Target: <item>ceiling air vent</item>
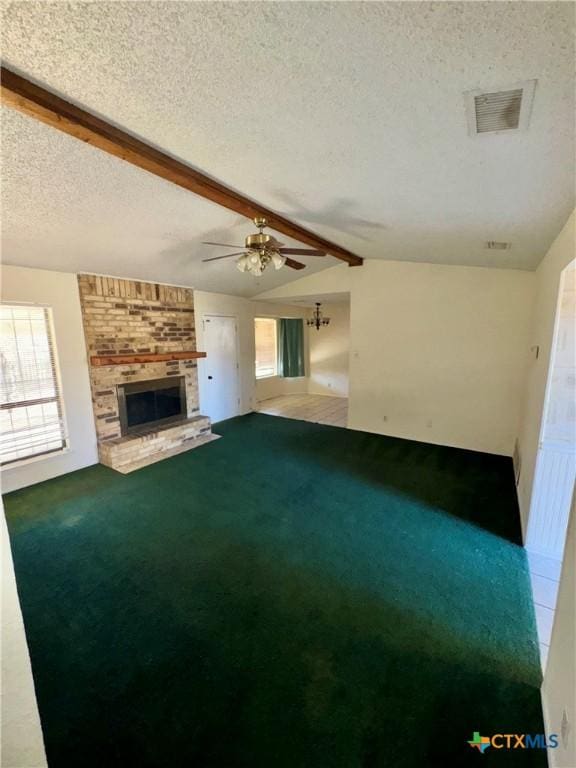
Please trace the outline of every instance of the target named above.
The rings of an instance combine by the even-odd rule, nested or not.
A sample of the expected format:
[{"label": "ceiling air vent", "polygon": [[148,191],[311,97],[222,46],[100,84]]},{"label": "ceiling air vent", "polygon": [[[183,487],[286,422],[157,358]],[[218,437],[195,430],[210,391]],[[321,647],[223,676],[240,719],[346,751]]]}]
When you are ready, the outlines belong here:
[{"label": "ceiling air vent", "polygon": [[474,98],[475,106],[476,129],[477,133],[481,133],[517,129],[519,123],[523,89],[514,90],[482,94]]},{"label": "ceiling air vent", "polygon": [[516,83],[507,88],[499,90],[473,90],[465,93],[469,134],[474,136],[512,131],[525,130],[528,126],[536,82],[536,79],[522,83]]},{"label": "ceiling air vent", "polygon": [[510,242],[496,241],[486,241],[485,248],[491,250],[508,250],[512,247]]}]

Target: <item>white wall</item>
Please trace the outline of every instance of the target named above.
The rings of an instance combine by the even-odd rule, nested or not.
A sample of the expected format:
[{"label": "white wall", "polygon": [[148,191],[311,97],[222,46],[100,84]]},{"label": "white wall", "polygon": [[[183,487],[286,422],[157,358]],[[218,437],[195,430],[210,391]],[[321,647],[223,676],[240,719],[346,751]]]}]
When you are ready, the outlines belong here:
[{"label": "white wall", "polygon": [[535,275],[524,271],[369,260],[361,267],[339,266],[257,296],[287,300],[323,294],[351,292],[349,424],[350,428],[511,456],[519,425],[520,397],[523,388],[529,343],[528,334]]},{"label": "white wall", "polygon": [[[240,372],[240,413],[244,414],[254,410],[258,401],[282,394],[291,394],[307,391],[307,377],[295,379],[284,379],[280,377],[272,377],[257,381],[255,377],[255,352],[254,317],[297,317],[306,318],[308,309],[275,303],[251,301],[245,298],[195,290],[194,295],[197,345],[198,350],[203,351],[203,330],[202,317],[212,314],[236,317],[238,324],[238,337]],[[204,360],[198,360],[200,410],[202,411],[207,382]],[[306,360],[308,355],[306,347],[305,352]]]},{"label": "white wall", "polygon": [[308,329],[310,357],[310,365],[308,390],[310,394],[315,394],[348,397],[349,389],[350,316],[350,304],[346,303],[323,303],[321,309],[324,315],[330,318],[330,325],[321,327],[318,331],[314,326]]},{"label": "white wall", "polygon": [[574,768],[576,764],[576,567],[576,498],[574,496],[566,541],[565,553],[550,647],[542,692],[544,713],[548,733],[562,734],[562,723],[565,711],[569,726],[566,739],[560,738],[560,746],[549,751],[550,768]]},{"label": "white wall", "polygon": [[533,489],[537,455],[543,416],[548,375],[554,337],[555,319],[562,271],[575,257],[575,237],[576,215],[573,212],[535,273],[535,299],[529,343],[529,347],[539,347],[538,358],[531,354],[525,390],[519,444],[522,466],[518,490],[523,530],[526,534]]},{"label": "white wall", "polygon": [[2,553],[2,572],[1,671],[1,704],[0,709],[1,725],[0,748],[0,765],[10,768],[41,768],[47,765],[40,722],[22,616],[18,599],[14,570],[3,506],[0,499],[0,533]]},{"label": "white wall", "polygon": [[2,266],[2,301],[34,303],[52,306],[56,346],[60,367],[65,416],[69,435],[69,448],[65,452],[28,461],[17,466],[9,466],[2,469],[2,489],[4,493],[88,466],[98,462],[97,447],[91,400],[86,347],[84,338],[77,278],[74,274],[9,266]]},{"label": "white wall", "polygon": [[283,395],[304,394],[308,393],[308,377],[285,378],[281,376],[273,376],[256,380],[255,391],[256,402],[259,402]]},{"label": "white wall", "polygon": [[519,424],[518,394],[523,388],[528,340],[527,331],[532,299],[533,275],[525,272],[451,266],[378,262],[370,262],[358,287],[352,294],[352,361],[349,424],[354,428],[511,456]]}]

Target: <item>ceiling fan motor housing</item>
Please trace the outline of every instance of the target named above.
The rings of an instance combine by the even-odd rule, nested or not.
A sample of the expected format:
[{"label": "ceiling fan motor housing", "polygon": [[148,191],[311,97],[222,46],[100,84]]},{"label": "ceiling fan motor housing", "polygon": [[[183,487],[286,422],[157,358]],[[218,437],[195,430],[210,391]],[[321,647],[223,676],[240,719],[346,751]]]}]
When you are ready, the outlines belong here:
[{"label": "ceiling fan motor housing", "polygon": [[245,239],[245,247],[249,250],[262,250],[277,247],[275,239],[270,235],[262,233],[248,235]]}]

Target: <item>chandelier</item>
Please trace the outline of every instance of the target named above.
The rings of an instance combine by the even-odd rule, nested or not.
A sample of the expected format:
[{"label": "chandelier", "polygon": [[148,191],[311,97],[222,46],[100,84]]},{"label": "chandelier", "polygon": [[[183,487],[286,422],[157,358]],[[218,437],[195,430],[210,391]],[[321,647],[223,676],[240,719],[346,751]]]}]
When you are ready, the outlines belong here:
[{"label": "chandelier", "polygon": [[261,275],[267,266],[272,263],[275,269],[278,270],[283,267],[287,257],[276,251],[272,251],[268,248],[261,248],[259,249],[252,249],[240,256],[236,263],[237,269],[244,273],[247,272],[257,277]]},{"label": "chandelier", "polygon": [[319,330],[321,326],[327,326],[330,322],[330,318],[324,317],[320,308],[322,303],[316,302],[314,311],[311,318],[307,320],[307,325],[311,327],[316,327],[317,330]]}]

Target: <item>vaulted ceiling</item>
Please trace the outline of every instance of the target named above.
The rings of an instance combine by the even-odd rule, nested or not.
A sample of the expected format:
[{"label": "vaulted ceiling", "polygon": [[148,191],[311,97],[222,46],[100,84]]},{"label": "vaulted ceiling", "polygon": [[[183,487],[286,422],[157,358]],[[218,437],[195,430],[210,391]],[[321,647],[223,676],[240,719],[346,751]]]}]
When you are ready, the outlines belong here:
[{"label": "vaulted ceiling", "polygon": [[[4,5],[2,47],[4,64],[362,257],[534,269],[574,206],[574,9],[571,3],[248,2],[186,3],[139,2],[83,3],[16,2]],[[13,111],[3,107],[3,254],[6,263],[65,270],[91,271],[171,282],[240,295],[254,295],[301,276],[303,272],[269,270],[258,280],[235,271],[233,260],[201,265],[201,259],[225,252],[201,245],[203,239],[240,244],[253,227],[237,215]],[[463,92],[476,88],[500,90],[527,79],[538,79],[529,131],[474,137],[468,136]],[[335,258],[306,259],[307,273],[335,265]],[[503,252],[485,250],[485,240],[510,241],[513,248]]]}]

